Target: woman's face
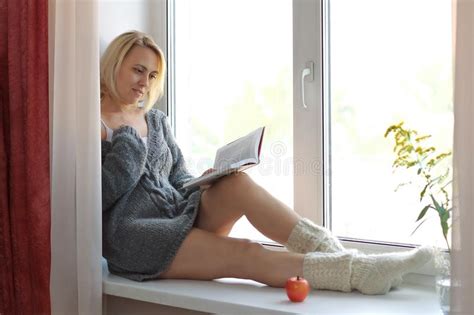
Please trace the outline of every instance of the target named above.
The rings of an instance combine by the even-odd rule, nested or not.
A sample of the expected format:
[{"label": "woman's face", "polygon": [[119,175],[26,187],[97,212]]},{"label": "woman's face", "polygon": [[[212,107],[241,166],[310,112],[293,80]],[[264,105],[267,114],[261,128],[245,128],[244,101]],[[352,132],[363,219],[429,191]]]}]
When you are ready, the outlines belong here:
[{"label": "woman's face", "polygon": [[151,49],[146,47],[136,46],[132,48],[124,59],[119,70],[116,82],[117,91],[120,98],[120,101],[127,105],[132,104],[136,104],[145,97],[150,88],[152,82],[157,79],[158,73],[158,55]]}]

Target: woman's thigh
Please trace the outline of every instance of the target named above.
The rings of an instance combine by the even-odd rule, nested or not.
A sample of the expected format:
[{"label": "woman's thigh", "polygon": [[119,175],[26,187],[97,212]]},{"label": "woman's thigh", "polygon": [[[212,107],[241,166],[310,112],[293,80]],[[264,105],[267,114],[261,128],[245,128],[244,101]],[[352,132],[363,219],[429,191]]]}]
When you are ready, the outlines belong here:
[{"label": "woman's thigh", "polygon": [[228,235],[236,221],[244,214],[243,202],[242,197],[246,189],[251,189],[252,181],[245,173],[237,173],[225,177],[207,189],[203,191],[200,203],[200,208],[196,223],[196,227],[221,235]]},{"label": "woman's thigh", "polygon": [[224,277],[233,277],[245,278],[249,275],[245,273],[248,269],[247,265],[252,261],[252,253],[257,252],[261,246],[246,240],[217,235],[214,233],[195,228],[193,228],[188,235],[181,246],[170,266],[165,272],[160,275],[161,278],[208,280]]}]

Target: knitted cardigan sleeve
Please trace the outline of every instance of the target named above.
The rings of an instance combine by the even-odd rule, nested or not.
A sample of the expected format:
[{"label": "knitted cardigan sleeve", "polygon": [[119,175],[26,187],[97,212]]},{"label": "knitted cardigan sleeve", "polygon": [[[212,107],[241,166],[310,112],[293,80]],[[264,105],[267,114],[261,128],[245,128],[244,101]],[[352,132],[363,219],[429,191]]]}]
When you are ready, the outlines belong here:
[{"label": "knitted cardigan sleeve", "polygon": [[186,167],[184,158],[180,149],[174,137],[167,119],[167,118],[164,114],[161,119],[162,119],[162,123],[165,139],[171,152],[173,159],[173,163],[169,178],[170,183],[183,195],[187,195],[191,192],[198,190],[199,188],[188,189],[182,188],[183,184],[190,180],[194,178],[194,176],[190,174]]},{"label": "knitted cardigan sleeve", "polygon": [[112,139],[111,148],[110,152],[102,159],[102,208],[104,212],[115,204],[125,193],[134,188],[143,172],[146,160],[146,150],[145,146],[141,140],[139,135],[135,128],[128,126],[122,126],[114,132]]}]

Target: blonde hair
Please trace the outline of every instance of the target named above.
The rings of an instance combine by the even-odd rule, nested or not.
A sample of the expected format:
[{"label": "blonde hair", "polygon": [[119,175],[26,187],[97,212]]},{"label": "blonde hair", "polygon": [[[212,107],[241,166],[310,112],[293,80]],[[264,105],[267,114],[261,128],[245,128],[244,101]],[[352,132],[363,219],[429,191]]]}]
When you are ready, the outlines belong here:
[{"label": "blonde hair", "polygon": [[151,86],[145,98],[144,103],[145,112],[150,110],[154,104],[164,93],[164,84],[166,68],[166,63],[163,52],[149,35],[138,31],[130,31],[120,35],[113,40],[109,45],[102,56],[100,62],[100,95],[101,99],[107,94],[114,99],[119,98],[116,86],[116,77],[124,59],[134,46],[148,47],[155,52],[159,60],[157,79],[151,81]]}]

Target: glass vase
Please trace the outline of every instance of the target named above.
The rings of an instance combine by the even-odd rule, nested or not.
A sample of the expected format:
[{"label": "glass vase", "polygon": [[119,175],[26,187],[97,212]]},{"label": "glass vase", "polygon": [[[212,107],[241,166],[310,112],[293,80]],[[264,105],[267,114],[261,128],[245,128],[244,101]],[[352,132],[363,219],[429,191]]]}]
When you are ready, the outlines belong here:
[{"label": "glass vase", "polygon": [[450,295],[451,283],[451,279],[449,275],[443,275],[441,276],[437,276],[436,279],[436,290],[438,298],[442,312],[446,315],[449,314],[450,308]]}]

